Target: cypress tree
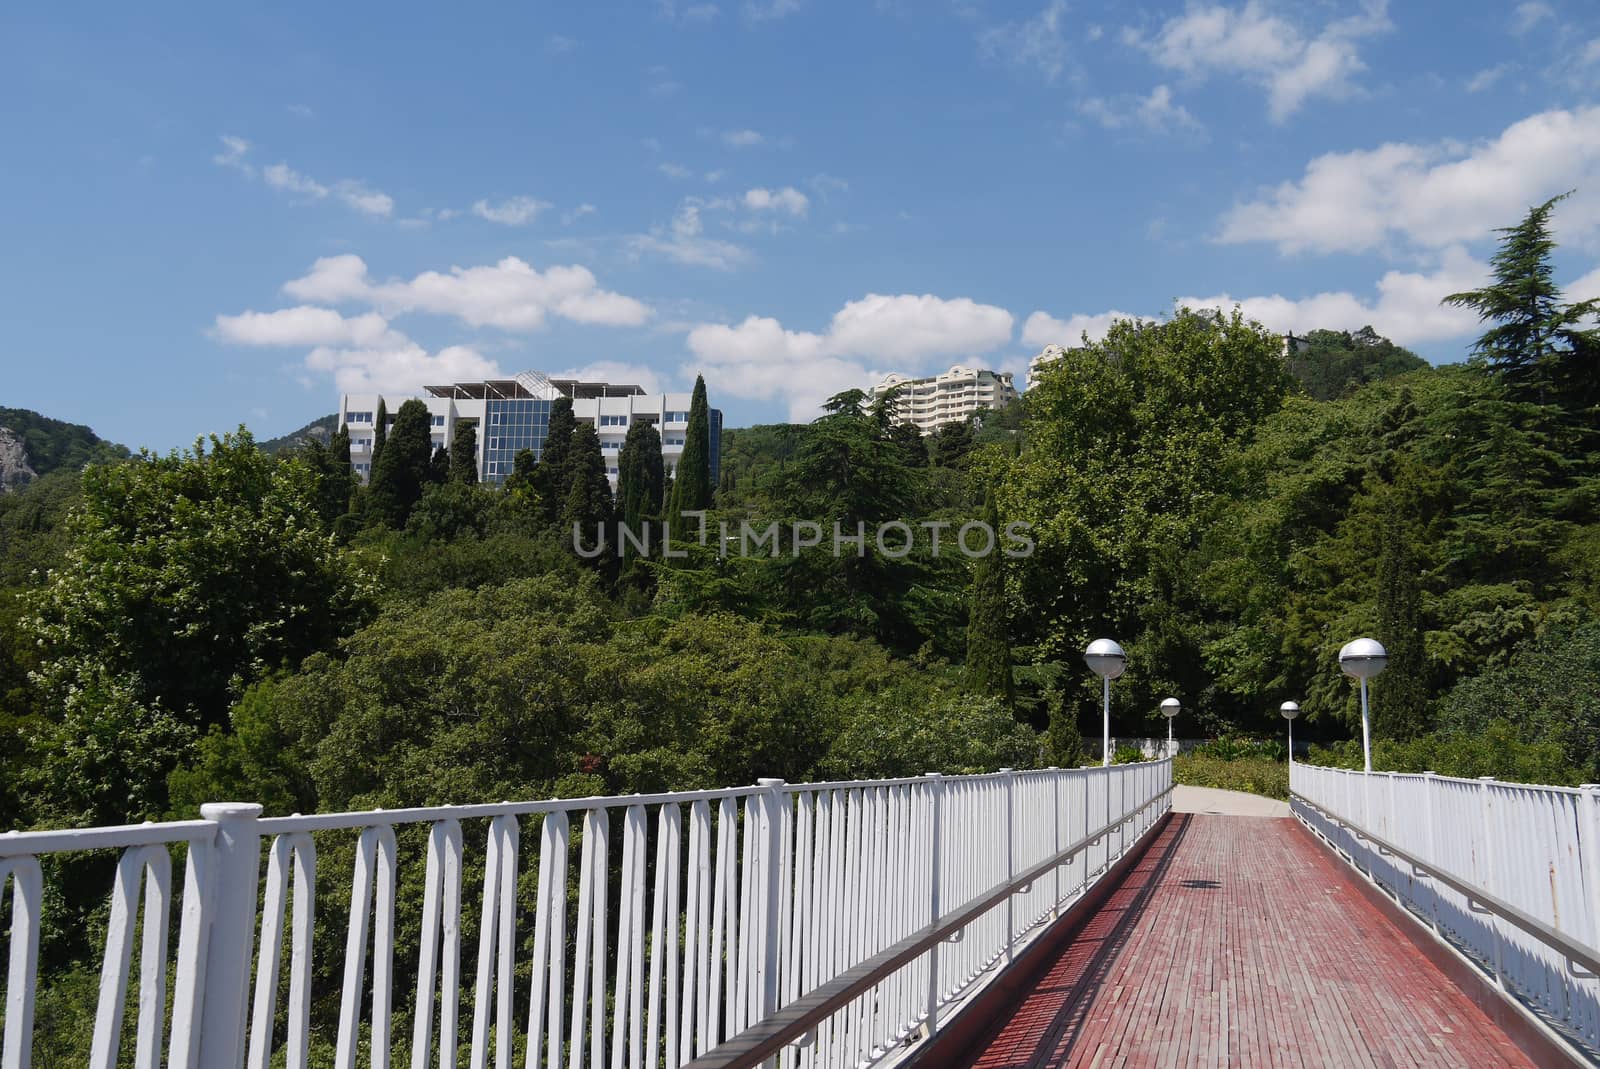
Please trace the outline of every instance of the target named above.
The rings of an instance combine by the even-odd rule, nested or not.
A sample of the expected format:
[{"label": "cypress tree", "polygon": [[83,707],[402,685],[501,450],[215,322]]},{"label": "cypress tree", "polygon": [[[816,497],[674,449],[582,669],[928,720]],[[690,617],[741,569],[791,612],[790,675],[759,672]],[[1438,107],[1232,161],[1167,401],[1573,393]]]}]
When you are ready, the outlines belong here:
[{"label": "cypress tree", "polygon": [[[560,512],[560,528],[563,537],[581,537],[586,548],[592,545],[610,523],[613,509],[611,490],[597,432],[591,424],[585,423],[577,425],[571,440],[571,451],[567,461],[570,484]],[[575,525],[579,534],[574,536]]]},{"label": "cypress tree", "polygon": [[1373,683],[1375,729],[1378,736],[1408,741],[1428,730],[1428,681],[1421,608],[1420,563],[1415,547],[1426,538],[1415,517],[1421,504],[1412,484],[1410,465],[1403,466],[1395,485],[1388,489],[1381,515],[1382,530],[1377,572],[1378,636],[1389,656],[1386,671]]},{"label": "cypress tree", "polygon": [[712,505],[713,486],[710,473],[710,423],[709,408],[703,376],[697,376],[692,396],[684,444],[673,479],[673,493],[669,512],[672,517],[687,511],[707,509]]},{"label": "cypress tree", "polygon": [[379,455],[383,450],[387,441],[388,433],[388,424],[386,404],[384,399],[380,396],[375,416],[375,426],[371,457],[371,465],[369,469],[369,483],[371,472],[376,470]]},{"label": "cypress tree", "polygon": [[471,485],[478,483],[478,476],[476,460],[477,452],[477,431],[476,424],[472,422],[460,422],[457,427],[450,451],[450,481]]},{"label": "cypress tree", "polygon": [[567,463],[573,452],[573,438],[577,425],[570,398],[562,397],[554,401],[551,408],[547,430],[535,475],[535,484],[548,521],[555,522],[559,518],[572,482]]},{"label": "cypress tree", "polygon": [[655,426],[645,422],[636,422],[630,428],[619,455],[619,472],[617,496],[619,519],[638,531],[642,522],[660,517],[663,502],[664,468],[660,436]]},{"label": "cypress tree", "polygon": [[1005,596],[1005,582],[998,551],[999,521],[994,496],[990,490],[985,503],[984,520],[994,534],[995,542],[990,553],[978,559],[975,566],[969,612],[966,675],[967,686],[976,693],[1000,695],[1009,708],[1014,698]]},{"label": "cypress tree", "polygon": [[373,463],[368,504],[374,518],[394,528],[403,527],[429,479],[431,455],[430,417],[425,404],[419,400],[409,400],[402,405],[397,415],[394,431]]},{"label": "cypress tree", "polygon": [[427,478],[428,483],[434,485],[442,485],[449,480],[451,461],[449,450],[441,444],[435,447],[431,456]]}]

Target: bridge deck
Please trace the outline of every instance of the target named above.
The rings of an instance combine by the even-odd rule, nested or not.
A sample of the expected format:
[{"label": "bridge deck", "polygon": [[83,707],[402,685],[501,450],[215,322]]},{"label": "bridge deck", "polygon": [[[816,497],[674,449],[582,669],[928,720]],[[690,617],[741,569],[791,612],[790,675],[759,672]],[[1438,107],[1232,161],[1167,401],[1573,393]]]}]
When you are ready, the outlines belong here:
[{"label": "bridge deck", "polygon": [[1534,1064],[1351,883],[1349,877],[1290,820],[1176,814],[1134,869],[1022,1001],[1014,1006],[963,1063],[972,1069],[1018,1069],[1035,1066],[1489,1066]]}]

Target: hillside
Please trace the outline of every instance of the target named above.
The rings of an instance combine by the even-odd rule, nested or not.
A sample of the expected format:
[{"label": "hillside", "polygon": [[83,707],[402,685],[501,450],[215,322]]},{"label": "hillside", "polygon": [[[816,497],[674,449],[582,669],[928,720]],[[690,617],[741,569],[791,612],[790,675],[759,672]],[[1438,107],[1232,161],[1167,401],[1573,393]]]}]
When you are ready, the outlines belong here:
[{"label": "hillside", "polygon": [[126,447],[103,440],[88,427],[49,418],[31,410],[0,407],[0,493],[11,492],[57,469],[78,470],[90,463],[123,459],[130,455]]},{"label": "hillside", "polygon": [[337,428],[338,416],[336,412],[319,418],[284,436],[259,442],[258,447],[265,453],[272,454],[300,447],[313,439],[327,445]]}]

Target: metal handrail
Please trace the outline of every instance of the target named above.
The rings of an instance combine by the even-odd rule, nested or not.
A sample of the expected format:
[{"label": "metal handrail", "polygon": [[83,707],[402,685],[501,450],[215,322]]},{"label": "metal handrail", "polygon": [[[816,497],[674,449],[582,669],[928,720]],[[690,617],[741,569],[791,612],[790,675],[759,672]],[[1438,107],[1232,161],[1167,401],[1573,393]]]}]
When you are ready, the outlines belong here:
[{"label": "metal handrail", "polygon": [[909,962],[955,934],[1059,866],[1066,863],[1173,792],[1171,783],[1151,798],[1064,849],[935,922],[920,929],[877,954],[848,969],[688,1063],[687,1069],[749,1069],[772,1057]]},{"label": "metal handrail", "polygon": [[1503,900],[1473,886],[1458,876],[1384,839],[1352,821],[1336,814],[1297,791],[1291,790],[1290,795],[1326,818],[1384,851],[1405,861],[1423,875],[1449,887],[1466,898],[1470,907],[1474,905],[1503,919],[1561,953],[1572,964],[1579,965],[1600,976],[1600,952],[1574,941],[1565,934]]}]

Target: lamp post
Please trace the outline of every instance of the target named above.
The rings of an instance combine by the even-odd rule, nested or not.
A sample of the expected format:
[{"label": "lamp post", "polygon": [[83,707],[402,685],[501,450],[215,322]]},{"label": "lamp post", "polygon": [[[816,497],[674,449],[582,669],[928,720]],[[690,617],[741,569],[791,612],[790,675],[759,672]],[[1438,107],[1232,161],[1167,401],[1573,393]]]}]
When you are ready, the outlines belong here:
[{"label": "lamp post", "polygon": [[1348,643],[1339,651],[1340,670],[1361,682],[1362,735],[1365,772],[1370,773],[1372,769],[1370,741],[1368,681],[1383,671],[1387,662],[1387,654],[1384,648],[1378,641],[1368,638],[1358,638]]},{"label": "lamp post", "polygon": [[1109,726],[1110,698],[1110,681],[1122,675],[1126,667],[1126,655],[1122,647],[1114,640],[1103,638],[1091,642],[1084,654],[1084,661],[1091,670],[1102,678],[1104,686],[1103,713],[1103,766],[1109,766],[1111,760]]},{"label": "lamp post", "polygon": [[1292,766],[1293,758],[1293,736],[1292,727],[1294,719],[1299,715],[1300,709],[1299,705],[1292,700],[1283,702],[1280,706],[1280,713],[1288,723],[1288,761]]},{"label": "lamp post", "polygon": [[1174,756],[1173,721],[1180,711],[1181,707],[1179,700],[1173,697],[1169,697],[1161,702],[1160,707],[1162,714],[1166,717],[1168,725],[1168,744],[1167,753],[1168,757]]}]

